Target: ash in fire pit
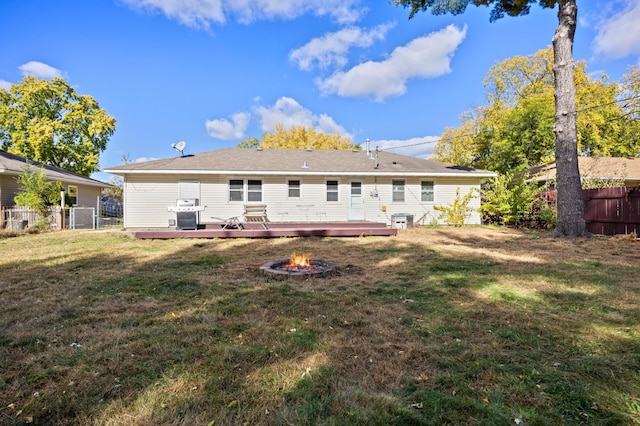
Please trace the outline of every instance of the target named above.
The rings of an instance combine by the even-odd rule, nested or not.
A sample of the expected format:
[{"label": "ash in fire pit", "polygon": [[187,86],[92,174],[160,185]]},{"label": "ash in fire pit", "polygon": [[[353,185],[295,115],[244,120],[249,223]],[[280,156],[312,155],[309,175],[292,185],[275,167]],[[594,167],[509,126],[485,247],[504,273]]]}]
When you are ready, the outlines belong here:
[{"label": "ash in fire pit", "polygon": [[325,277],[333,273],[336,267],[334,263],[329,262],[319,259],[313,259],[306,255],[297,255],[294,252],[289,259],[276,260],[268,263],[259,268],[265,273],[272,274],[282,277]]}]

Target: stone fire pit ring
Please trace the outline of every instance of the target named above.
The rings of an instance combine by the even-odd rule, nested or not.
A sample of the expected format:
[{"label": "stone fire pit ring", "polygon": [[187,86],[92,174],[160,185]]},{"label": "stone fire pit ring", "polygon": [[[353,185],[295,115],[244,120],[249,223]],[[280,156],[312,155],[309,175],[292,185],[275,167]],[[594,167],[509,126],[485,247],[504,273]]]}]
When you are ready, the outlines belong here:
[{"label": "stone fire pit ring", "polygon": [[290,259],[281,259],[269,262],[261,266],[260,269],[263,273],[272,275],[279,278],[322,278],[330,276],[336,271],[337,265],[331,262],[325,261],[321,259],[309,259],[309,267],[287,269],[286,266],[290,263]]}]

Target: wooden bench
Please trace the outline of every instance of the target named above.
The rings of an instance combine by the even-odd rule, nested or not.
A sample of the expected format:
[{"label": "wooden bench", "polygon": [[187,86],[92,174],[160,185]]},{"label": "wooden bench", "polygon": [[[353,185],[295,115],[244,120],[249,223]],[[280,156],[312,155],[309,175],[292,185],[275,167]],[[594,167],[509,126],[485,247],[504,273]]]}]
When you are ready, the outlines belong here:
[{"label": "wooden bench", "polygon": [[248,204],[244,206],[244,218],[246,222],[260,222],[264,229],[267,229],[266,222],[268,222],[267,214],[266,209],[266,205],[256,204]]}]

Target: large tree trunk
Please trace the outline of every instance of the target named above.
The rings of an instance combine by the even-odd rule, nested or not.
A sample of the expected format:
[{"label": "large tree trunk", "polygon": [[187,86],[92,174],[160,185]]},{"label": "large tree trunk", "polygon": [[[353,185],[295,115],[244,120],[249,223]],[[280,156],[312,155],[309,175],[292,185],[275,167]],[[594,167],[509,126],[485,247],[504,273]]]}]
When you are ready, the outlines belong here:
[{"label": "large tree trunk", "polygon": [[576,114],[576,92],[574,78],[573,40],[576,28],[577,10],[576,0],[558,0],[558,26],[553,38],[555,89],[556,115],[554,129],[556,140],[555,156],[556,160],[557,206],[557,227],[548,235],[554,237],[577,237],[590,235],[585,225],[584,202],[578,165]]}]

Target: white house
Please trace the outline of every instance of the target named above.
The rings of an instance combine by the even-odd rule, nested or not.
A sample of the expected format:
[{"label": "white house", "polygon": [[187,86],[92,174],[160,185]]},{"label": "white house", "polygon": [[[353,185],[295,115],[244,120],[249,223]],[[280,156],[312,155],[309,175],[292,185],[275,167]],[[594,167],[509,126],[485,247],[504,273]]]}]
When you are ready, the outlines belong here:
[{"label": "white house", "polygon": [[[272,222],[359,221],[384,222],[390,225],[394,215],[412,215],[415,224],[429,224],[437,221],[436,205],[447,205],[455,199],[457,194],[464,196],[470,191],[479,189],[482,180],[495,176],[495,173],[385,152],[337,150],[228,148],[195,154],[139,163],[133,163],[107,168],[105,172],[122,176],[124,181],[124,227],[129,228],[165,228],[175,225],[176,213],[170,208],[182,199],[199,199],[199,223],[214,222],[220,218],[242,217],[246,205],[257,204],[266,206],[268,220]],[[467,222],[471,224],[480,224],[480,213],[474,212]],[[480,207],[480,197],[472,199],[472,207]]]}]

